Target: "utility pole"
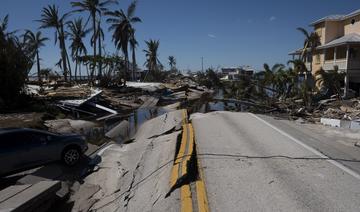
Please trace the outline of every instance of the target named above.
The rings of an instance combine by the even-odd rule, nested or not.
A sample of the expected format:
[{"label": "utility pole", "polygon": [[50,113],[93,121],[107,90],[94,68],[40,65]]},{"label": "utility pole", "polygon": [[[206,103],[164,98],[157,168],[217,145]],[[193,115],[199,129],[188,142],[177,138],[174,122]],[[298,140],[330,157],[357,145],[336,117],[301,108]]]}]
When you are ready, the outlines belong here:
[{"label": "utility pole", "polygon": [[202,69],[202,73],[204,70],[204,64],[203,66],[204,57],[201,57]]}]

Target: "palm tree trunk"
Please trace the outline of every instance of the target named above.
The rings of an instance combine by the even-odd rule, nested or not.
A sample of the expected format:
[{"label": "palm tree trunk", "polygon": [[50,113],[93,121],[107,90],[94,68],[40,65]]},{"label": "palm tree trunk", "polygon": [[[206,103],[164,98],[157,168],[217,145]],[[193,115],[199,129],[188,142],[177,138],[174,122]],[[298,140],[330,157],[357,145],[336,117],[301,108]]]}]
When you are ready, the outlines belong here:
[{"label": "palm tree trunk", "polygon": [[[102,54],[102,48],[101,37],[99,33],[98,36],[99,34],[98,38],[99,54],[99,58],[100,58],[98,70],[99,72],[99,76],[101,79],[102,75],[102,62],[101,58]],[[100,30],[100,22],[99,20],[98,26],[98,30]],[[100,31],[99,32],[100,34]]]},{"label": "palm tree trunk", "polygon": [[42,80],[41,81],[41,77],[40,74],[41,76],[40,71],[40,63],[39,52],[40,51],[36,50],[37,63],[37,67],[38,81],[41,82]]},{"label": "palm tree trunk", "polygon": [[96,35],[97,31],[96,26],[96,14],[94,13],[92,14],[93,28],[93,54],[94,62],[93,60],[92,74],[92,76],[95,71],[96,65],[96,47],[97,42]]},{"label": "palm tree trunk", "polygon": [[75,76],[75,81],[77,81],[77,76],[78,62],[78,50],[76,50],[75,57],[76,55],[75,64],[75,75],[74,78]]},{"label": "palm tree trunk", "polygon": [[71,82],[72,79],[72,70],[70,62],[68,53],[67,52],[65,42],[64,43],[65,47],[65,51],[66,57],[68,63],[68,67],[70,79]]},{"label": "palm tree trunk", "polygon": [[135,49],[133,46],[132,51],[132,67],[133,65],[132,70],[133,68],[132,73],[132,77],[133,81],[137,80],[135,78],[136,64],[136,56]]},{"label": "palm tree trunk", "polygon": [[68,70],[67,63],[66,55],[65,51],[64,42],[62,38],[60,42],[60,43],[62,62],[63,64],[64,80],[67,81]]},{"label": "palm tree trunk", "polygon": [[59,31],[58,29],[59,37],[59,41],[61,52],[62,63],[63,63],[64,80],[67,81],[68,70],[66,52],[65,40],[63,26],[61,26]]},{"label": "palm tree trunk", "polygon": [[80,61],[78,61],[79,65],[78,63],[79,69],[79,73],[80,81],[82,77],[81,68],[82,65],[81,65]]}]

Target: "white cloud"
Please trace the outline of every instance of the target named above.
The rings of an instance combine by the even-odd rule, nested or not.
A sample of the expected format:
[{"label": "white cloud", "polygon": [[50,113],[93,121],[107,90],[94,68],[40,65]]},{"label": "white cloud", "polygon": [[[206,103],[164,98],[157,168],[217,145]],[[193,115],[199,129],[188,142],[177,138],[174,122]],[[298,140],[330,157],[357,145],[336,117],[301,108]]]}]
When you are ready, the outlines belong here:
[{"label": "white cloud", "polygon": [[269,21],[275,21],[277,18],[275,16],[271,16],[269,19]]},{"label": "white cloud", "polygon": [[208,37],[212,38],[216,38],[217,37],[213,34],[208,34]]}]

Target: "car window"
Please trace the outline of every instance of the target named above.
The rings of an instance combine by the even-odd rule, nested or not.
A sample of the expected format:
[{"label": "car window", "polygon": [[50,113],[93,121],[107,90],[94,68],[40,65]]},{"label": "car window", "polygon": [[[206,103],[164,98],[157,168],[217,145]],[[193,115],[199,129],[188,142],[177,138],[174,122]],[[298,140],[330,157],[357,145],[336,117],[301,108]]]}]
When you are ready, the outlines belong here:
[{"label": "car window", "polygon": [[10,133],[1,135],[0,142],[0,147],[6,149],[11,148],[15,148],[19,147],[24,146],[24,141],[26,137],[27,136],[22,133],[21,132],[19,133]]},{"label": "car window", "polygon": [[47,135],[45,134],[34,132],[28,132],[27,135],[26,143],[29,145],[42,145],[47,143],[48,139],[47,140]]}]

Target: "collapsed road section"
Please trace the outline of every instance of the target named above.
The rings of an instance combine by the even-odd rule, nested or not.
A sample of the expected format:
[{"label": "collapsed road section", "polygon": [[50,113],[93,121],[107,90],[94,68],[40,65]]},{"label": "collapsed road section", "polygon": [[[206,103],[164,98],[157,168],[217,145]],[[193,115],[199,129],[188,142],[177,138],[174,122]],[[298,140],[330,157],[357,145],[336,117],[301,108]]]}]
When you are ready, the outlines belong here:
[{"label": "collapsed road section", "polygon": [[110,145],[98,152],[93,163],[96,163],[95,171],[86,177],[83,184],[79,186],[77,191],[71,196],[69,201],[74,204],[73,211],[190,211],[208,211],[204,181],[198,168],[198,162],[196,158],[196,147],[192,125],[188,123],[186,110],[179,110],[170,112],[144,123],[134,137],[131,143],[119,145],[115,144]]}]

